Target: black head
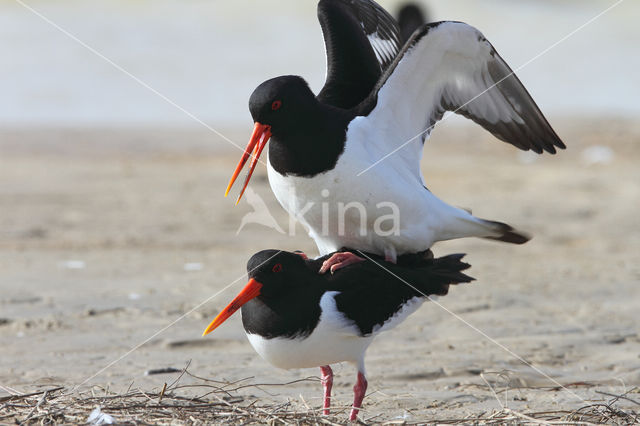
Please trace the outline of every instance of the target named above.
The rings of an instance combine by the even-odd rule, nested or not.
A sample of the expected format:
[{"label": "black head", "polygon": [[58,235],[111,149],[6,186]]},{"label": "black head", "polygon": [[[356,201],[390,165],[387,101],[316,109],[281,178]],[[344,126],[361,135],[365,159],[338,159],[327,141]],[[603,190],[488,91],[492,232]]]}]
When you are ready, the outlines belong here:
[{"label": "black head", "polygon": [[313,93],[304,79],[298,76],[282,76],[265,81],[256,88],[249,99],[249,109],[255,123],[271,126],[271,133],[276,137],[280,136],[283,132],[295,125],[311,111],[317,108],[318,103]]},{"label": "black head", "polygon": [[304,79],[297,76],[280,76],[266,81],[257,87],[252,94],[249,101],[249,108],[254,121],[254,131],[240,161],[229,182],[225,195],[227,195],[242,169],[251,156],[252,159],[244,185],[236,202],[239,202],[249,182],[262,151],[270,139],[282,141],[295,141],[309,133],[309,123],[312,123],[320,104]]},{"label": "black head", "polygon": [[305,277],[309,277],[315,274],[306,266],[305,261],[300,255],[294,253],[278,250],[262,250],[251,257],[247,264],[248,277],[261,283],[263,287],[260,292],[261,296],[266,297],[276,295],[290,287],[297,285],[305,281]]},{"label": "black head", "polygon": [[250,158],[249,172],[235,204],[239,202],[250,180],[259,158],[268,141],[272,140],[269,150],[269,159],[273,168],[283,175],[292,174],[300,176],[312,176],[326,171],[334,167],[343,150],[348,124],[355,115],[349,112],[321,104],[317,99],[304,79],[298,76],[282,76],[265,81],[254,90],[249,101],[249,108],[254,121],[254,130],[242,156],[229,182],[225,195],[227,195],[243,168]]},{"label": "black head", "polygon": [[247,265],[249,281],[236,297],[221,311],[205,330],[204,335],[208,334],[221,324],[246,303],[257,297],[268,299],[277,296],[298,283],[304,282],[305,277],[309,279],[317,274],[306,267],[305,260],[297,254],[278,250],[264,250],[252,256]]}]

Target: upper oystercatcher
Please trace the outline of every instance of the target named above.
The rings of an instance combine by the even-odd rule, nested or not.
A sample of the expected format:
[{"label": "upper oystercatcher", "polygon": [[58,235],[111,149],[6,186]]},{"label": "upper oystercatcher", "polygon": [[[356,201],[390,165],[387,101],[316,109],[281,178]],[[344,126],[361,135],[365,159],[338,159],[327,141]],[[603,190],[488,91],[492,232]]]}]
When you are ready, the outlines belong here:
[{"label": "upper oystercatcher", "polygon": [[367,387],[364,364],[364,353],[376,335],[397,325],[420,306],[428,295],[446,295],[449,284],[469,282],[474,279],[461,272],[470,266],[460,261],[464,255],[451,255],[435,259],[429,253],[399,256],[397,265],[386,262],[374,256],[355,265],[342,269],[340,273],[323,275],[317,273],[324,258],[309,260],[303,255],[275,250],[264,250],[252,256],[247,265],[249,282],[227,307],[220,312],[207,328],[203,335],[211,332],[242,306],[242,321],[250,343],[265,360],[280,368],[297,368],[320,367],[324,391],[323,412],[328,415],[333,375],[330,364],[346,361],[356,364],[358,371],[350,419],[355,421]]},{"label": "upper oystercatcher", "polygon": [[253,157],[239,200],[269,138],[268,174],[271,187],[281,205],[308,228],[322,255],[344,246],[384,255],[392,261],[397,254],[418,252],[429,248],[437,241],[474,236],[518,244],[528,241],[529,237],[504,223],[480,219],[467,212],[444,203],[426,188],[419,166],[424,142],[430,130],[446,111],[453,111],[475,121],[500,139],[524,150],[554,153],[565,146],[549,124],[523,85],[485,37],[475,28],[460,22],[442,22],[426,24],[414,33],[401,50],[397,24],[387,12],[371,0],[320,0],[318,14],[325,40],[328,71],[325,85],[317,97],[300,76],[282,76],[265,81],[251,95],[249,106],[255,125],[252,137],[229,183],[227,194],[249,157]]}]

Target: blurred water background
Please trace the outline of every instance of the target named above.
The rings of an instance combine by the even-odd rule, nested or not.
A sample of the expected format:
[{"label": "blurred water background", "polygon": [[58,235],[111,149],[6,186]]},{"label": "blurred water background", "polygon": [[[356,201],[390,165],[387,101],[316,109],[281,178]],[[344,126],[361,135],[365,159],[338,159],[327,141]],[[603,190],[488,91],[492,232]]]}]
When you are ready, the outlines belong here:
[{"label": "blurred water background", "polygon": [[[253,89],[265,79],[282,74],[298,74],[307,79],[316,92],[323,85],[325,71],[324,47],[313,0],[226,0],[108,0],[23,0],[26,4],[209,125],[223,129],[251,126],[247,100]],[[198,126],[194,119],[149,90],[14,0],[1,0],[0,5],[0,126]],[[519,71],[519,75],[547,116],[572,118],[596,116],[632,118],[640,112],[640,28],[640,1],[626,0]],[[431,0],[426,3],[432,20],[461,20],[478,27],[514,69],[530,60],[615,3],[611,0],[522,0]],[[396,10],[402,1],[380,1],[388,10]]]}]

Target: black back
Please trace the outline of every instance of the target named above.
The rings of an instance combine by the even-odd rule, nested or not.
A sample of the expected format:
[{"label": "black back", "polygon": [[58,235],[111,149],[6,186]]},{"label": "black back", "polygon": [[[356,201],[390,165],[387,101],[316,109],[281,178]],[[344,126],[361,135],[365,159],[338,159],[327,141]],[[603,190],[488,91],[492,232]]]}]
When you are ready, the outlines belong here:
[{"label": "black back", "polygon": [[[399,256],[397,264],[386,262],[378,256],[365,254],[372,259],[340,269],[334,274],[317,274],[327,256],[314,260],[304,260],[296,254],[271,250],[265,250],[254,255],[248,265],[249,275],[263,284],[261,295],[244,305],[242,309],[243,324],[247,332],[268,338],[281,337],[306,337],[317,327],[320,315],[320,300],[326,291],[337,291],[336,300],[338,310],[355,323],[362,336],[371,334],[376,325],[381,325],[398,312],[407,301],[415,297],[446,294],[450,285],[474,280],[461,272],[470,266],[460,260],[465,255],[457,254],[436,259],[420,254]],[[280,265],[281,271],[274,272],[275,265]]]}]

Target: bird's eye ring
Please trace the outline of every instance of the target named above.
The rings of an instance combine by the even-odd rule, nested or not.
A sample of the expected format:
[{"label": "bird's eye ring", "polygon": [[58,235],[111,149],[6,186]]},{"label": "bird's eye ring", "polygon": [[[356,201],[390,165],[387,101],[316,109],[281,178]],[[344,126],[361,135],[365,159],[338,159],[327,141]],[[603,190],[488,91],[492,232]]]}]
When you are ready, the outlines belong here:
[{"label": "bird's eye ring", "polygon": [[282,102],[280,100],[276,100],[275,102],[274,100],[271,106],[271,109],[274,111],[278,110],[282,106]]},{"label": "bird's eye ring", "polygon": [[283,268],[282,269],[282,265],[278,263],[279,264],[274,265],[274,268],[273,266],[272,270],[274,273],[281,272]]}]

